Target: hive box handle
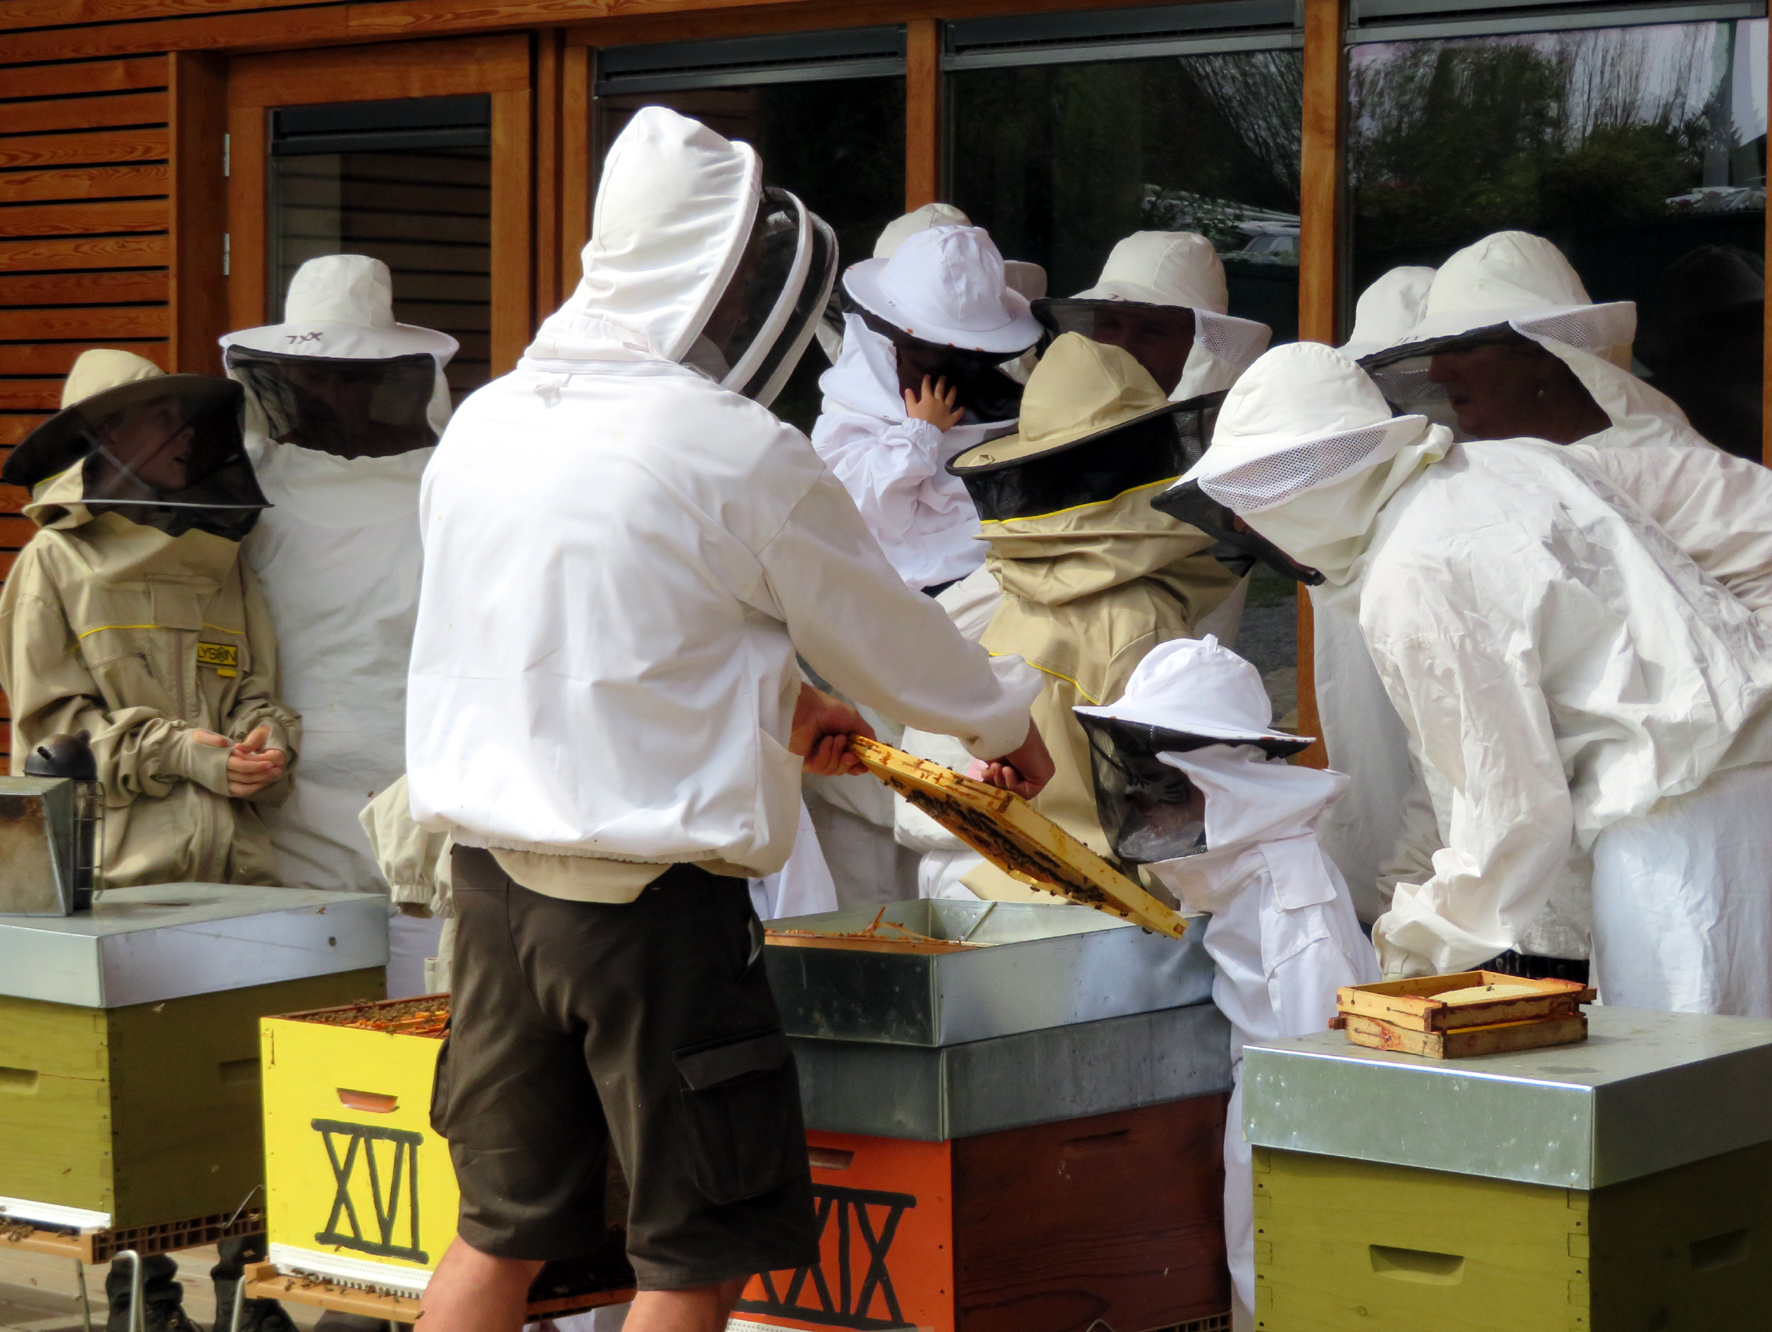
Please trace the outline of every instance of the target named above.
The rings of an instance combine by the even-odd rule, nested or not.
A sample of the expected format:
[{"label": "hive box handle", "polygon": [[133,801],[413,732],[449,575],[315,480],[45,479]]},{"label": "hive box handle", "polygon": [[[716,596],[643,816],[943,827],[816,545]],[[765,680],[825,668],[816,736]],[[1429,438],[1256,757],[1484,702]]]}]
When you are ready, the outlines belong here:
[{"label": "hive box handle", "polygon": [[811,1168],[834,1171],[840,1171],[849,1169],[856,1153],[852,1150],[808,1145],[808,1157]]},{"label": "hive box handle", "polygon": [[1370,1264],[1375,1274],[1391,1279],[1413,1283],[1452,1286],[1462,1284],[1465,1258],[1460,1255],[1377,1245],[1370,1245]]},{"label": "hive box handle", "polygon": [[1750,1230],[1745,1228],[1694,1242],[1690,1246],[1691,1267],[1697,1272],[1708,1272],[1731,1266],[1746,1259],[1750,1253]]},{"label": "hive box handle", "polygon": [[341,1103],[348,1108],[370,1113],[385,1114],[394,1112],[398,1107],[398,1099],[396,1095],[382,1094],[342,1088],[337,1088],[337,1096]]},{"label": "hive box handle", "polygon": [[39,1071],[34,1069],[0,1066],[0,1093],[33,1094],[39,1089]]}]

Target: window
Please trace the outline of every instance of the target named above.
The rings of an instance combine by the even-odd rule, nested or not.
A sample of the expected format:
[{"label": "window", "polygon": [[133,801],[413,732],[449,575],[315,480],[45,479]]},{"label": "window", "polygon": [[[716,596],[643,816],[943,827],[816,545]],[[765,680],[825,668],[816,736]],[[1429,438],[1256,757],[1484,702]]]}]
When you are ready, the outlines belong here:
[{"label": "window", "polygon": [[[897,27],[763,39],[741,39],[613,49],[598,54],[594,161],[599,162],[633,113],[645,105],[663,105],[698,119],[727,138],[749,141],[761,155],[766,183],[790,190],[837,231],[841,266],[869,257],[880,228],[904,211],[904,32]],[[809,432],[822,404],[816,380],[828,364],[814,343],[774,405],[776,414]]]},{"label": "window", "polygon": [[1497,230],[1515,228],[1545,236],[1564,249],[1594,299],[1638,302],[1637,370],[1679,402],[1707,437],[1742,456],[1760,457],[1766,140],[1766,23],[1756,19],[1589,27],[1555,32],[1507,31],[1393,40],[1380,24],[1358,30],[1350,55],[1348,176],[1351,211],[1353,295],[1393,265],[1439,263],[1458,248]]},{"label": "window", "polygon": [[948,31],[948,197],[993,234],[1006,256],[1043,263],[1053,294],[1069,294],[1092,285],[1113,243],[1140,229],[1194,230],[1210,236],[1226,264],[1232,313],[1271,325],[1276,343],[1296,337],[1302,63],[1291,4],[1257,0],[1055,18],[955,22]]},{"label": "window", "polygon": [[[950,23],[946,51],[947,197],[989,230],[1007,257],[1044,264],[1053,294],[1068,295],[1093,285],[1113,244],[1136,230],[1191,230],[1209,236],[1225,265],[1231,313],[1270,325],[1275,343],[1297,338],[1302,54],[1291,0],[1235,0],[1132,10]],[[1261,670],[1282,725],[1296,725],[1297,623],[1293,585],[1262,570],[1253,582],[1235,647]]]},{"label": "window", "polygon": [[490,378],[491,280],[491,115],[489,95],[466,95],[277,108],[271,118],[269,262],[266,266],[270,318],[280,320],[289,281],[304,261],[324,254],[355,253],[382,259],[392,271],[395,319],[448,332],[462,345],[446,372],[456,402]]}]

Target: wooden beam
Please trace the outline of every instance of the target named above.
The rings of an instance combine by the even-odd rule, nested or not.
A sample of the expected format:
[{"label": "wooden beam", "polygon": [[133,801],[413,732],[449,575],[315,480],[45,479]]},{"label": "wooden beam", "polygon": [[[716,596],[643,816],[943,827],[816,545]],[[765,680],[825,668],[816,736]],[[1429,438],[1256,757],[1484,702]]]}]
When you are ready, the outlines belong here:
[{"label": "wooden beam", "polygon": [[1345,117],[1345,52],[1346,0],[1304,0],[1304,65],[1302,146],[1301,150],[1300,339],[1338,343],[1337,328],[1342,217],[1342,153]]},{"label": "wooden beam", "polygon": [[[1161,4],[1166,0],[902,0],[775,0],[760,4],[753,0],[494,0],[466,7],[457,0],[369,0],[347,4],[287,0],[235,0],[194,0],[206,12],[178,14],[186,5],[173,6],[174,17],[141,18],[142,5],[108,11],[128,15],[128,21],[92,23],[89,19],[38,27],[25,23],[7,33],[2,59],[20,64],[184,50],[276,51],[382,41],[419,36],[482,33],[574,24],[568,44],[609,45],[755,32],[862,26],[921,18],[952,18]],[[0,10],[11,17],[16,0],[9,0]]]},{"label": "wooden beam", "polygon": [[592,82],[594,75],[594,53],[582,46],[567,46],[563,49],[561,83],[561,299],[574,289],[582,276],[581,253],[589,238],[593,180],[595,175],[594,152]]},{"label": "wooden beam", "polygon": [[[1335,344],[1338,340],[1339,282],[1343,236],[1343,150],[1346,116],[1346,55],[1345,50],[1346,0],[1304,0],[1304,70],[1301,162],[1299,324],[1301,339]],[[1298,589],[1297,680],[1299,734],[1316,736],[1322,734],[1315,692],[1313,618],[1307,588]],[[1328,766],[1324,746],[1318,742],[1296,760],[1313,767]]]},{"label": "wooden beam", "polygon": [[906,24],[907,56],[906,88],[905,167],[906,211],[910,211],[941,198],[942,135],[941,114],[942,73],[941,69],[942,23],[936,18],[916,18]]},{"label": "wooden beam", "polygon": [[560,29],[547,29],[536,34],[534,57],[534,116],[533,121],[535,178],[533,224],[535,250],[533,311],[544,314],[556,308],[562,298],[561,260],[562,256],[561,212],[562,206],[562,91],[563,35]]},{"label": "wooden beam", "polygon": [[254,328],[267,322],[267,263],[269,113],[265,104],[236,100],[233,79],[239,60],[231,66],[228,120],[230,174],[227,181],[228,293],[228,326],[232,329]]},{"label": "wooden beam", "polygon": [[492,92],[491,287],[491,372],[495,377],[511,370],[532,336],[533,282],[531,192],[531,92],[526,89]]},{"label": "wooden beam", "polygon": [[441,41],[419,41],[244,56],[232,63],[229,98],[234,104],[253,103],[263,107],[523,90],[530,87],[530,54],[528,34],[520,33]]},{"label": "wooden beam", "polygon": [[227,71],[225,58],[211,52],[176,52],[165,57],[170,65],[171,129],[173,190],[171,195],[170,350],[173,371],[189,373],[218,373],[222,369],[217,339],[227,331],[227,280],[224,270],[227,188],[224,166],[227,125]]}]

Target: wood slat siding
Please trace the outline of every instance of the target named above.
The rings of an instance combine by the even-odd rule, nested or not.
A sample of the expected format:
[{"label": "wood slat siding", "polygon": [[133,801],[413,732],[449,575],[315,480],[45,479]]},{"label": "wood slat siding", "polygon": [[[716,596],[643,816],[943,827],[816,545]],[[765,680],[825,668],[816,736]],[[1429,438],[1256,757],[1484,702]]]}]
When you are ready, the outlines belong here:
[{"label": "wood slat siding", "polygon": [[[0,66],[0,458],[58,406],[62,380],[78,353],[93,346],[122,347],[167,366],[169,334],[169,61],[163,54],[138,57]],[[19,512],[25,492],[0,485],[0,579],[35,529]],[[0,28],[18,26],[43,5],[0,4]],[[13,42],[0,37],[0,62],[13,57]],[[10,749],[10,727],[0,726],[0,748]]]}]

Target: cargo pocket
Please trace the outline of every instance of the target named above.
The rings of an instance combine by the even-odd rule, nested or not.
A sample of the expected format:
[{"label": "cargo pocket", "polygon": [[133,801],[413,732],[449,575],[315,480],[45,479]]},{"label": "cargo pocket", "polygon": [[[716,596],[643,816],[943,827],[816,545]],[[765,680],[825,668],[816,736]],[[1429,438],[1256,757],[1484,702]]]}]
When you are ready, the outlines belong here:
[{"label": "cargo pocket", "polygon": [[441,1137],[448,1138],[448,1059],[451,1042],[450,1036],[446,1034],[440,1046],[435,1066],[429,1116],[432,1129]]},{"label": "cargo pocket", "polygon": [[805,1166],[805,1149],[791,1150],[798,1123],[799,1088],[786,1035],[777,1029],[673,1052],[681,1083],[679,1094],[687,1136],[692,1179],[705,1196],[716,1204],[729,1204],[768,1193],[788,1182],[796,1165]]}]

